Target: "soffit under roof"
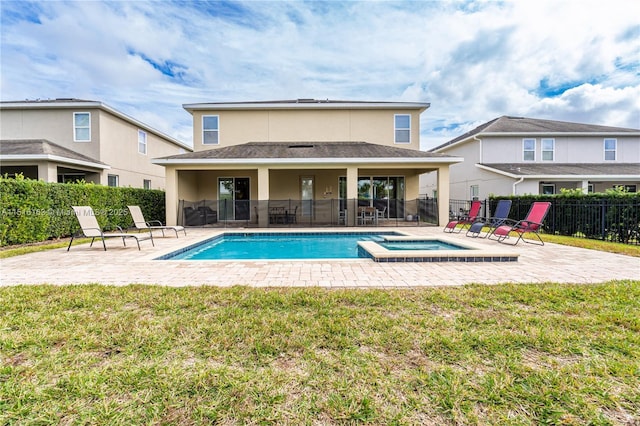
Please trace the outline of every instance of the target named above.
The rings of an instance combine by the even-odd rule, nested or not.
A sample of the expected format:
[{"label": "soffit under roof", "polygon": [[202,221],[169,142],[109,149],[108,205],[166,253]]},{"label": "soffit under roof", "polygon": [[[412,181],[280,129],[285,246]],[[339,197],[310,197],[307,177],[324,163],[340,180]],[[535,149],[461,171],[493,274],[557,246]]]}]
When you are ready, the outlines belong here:
[{"label": "soffit under roof", "polygon": [[503,163],[480,164],[486,168],[518,176],[568,176],[572,175],[581,176],[598,176],[617,175],[640,176],[640,163],[609,163],[605,164],[599,163],[551,164]]}]

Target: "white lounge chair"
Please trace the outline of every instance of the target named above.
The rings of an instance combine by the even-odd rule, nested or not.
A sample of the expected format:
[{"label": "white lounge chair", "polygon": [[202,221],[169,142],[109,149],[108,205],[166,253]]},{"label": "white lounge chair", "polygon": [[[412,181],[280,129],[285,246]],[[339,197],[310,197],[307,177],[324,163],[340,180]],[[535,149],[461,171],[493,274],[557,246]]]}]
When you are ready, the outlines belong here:
[{"label": "white lounge chair", "polygon": [[[126,247],[126,238],[134,238],[137,243],[139,251],[140,249],[140,241],[143,240],[150,239],[154,246],[153,238],[150,229],[148,235],[134,234],[124,233],[120,227],[117,228],[121,231],[116,233],[104,232],[100,226],[95,216],[93,209],[89,206],[72,206],[80,225],[83,237],[92,238],[90,248],[96,238],[100,238],[103,243],[104,250],[107,251],[105,240],[107,238],[122,238],[124,244]],[[73,234],[67,250],[68,252],[75,237]]]},{"label": "white lounge chair", "polygon": [[127,206],[130,212],[133,219],[135,228],[139,230],[148,230],[152,233],[152,230],[161,230],[164,238],[164,230],[172,230],[176,233],[176,237],[178,237],[178,231],[183,231],[186,236],[186,229],[182,226],[164,226],[159,220],[154,220],[147,222],[144,217],[142,212],[139,206]]}]

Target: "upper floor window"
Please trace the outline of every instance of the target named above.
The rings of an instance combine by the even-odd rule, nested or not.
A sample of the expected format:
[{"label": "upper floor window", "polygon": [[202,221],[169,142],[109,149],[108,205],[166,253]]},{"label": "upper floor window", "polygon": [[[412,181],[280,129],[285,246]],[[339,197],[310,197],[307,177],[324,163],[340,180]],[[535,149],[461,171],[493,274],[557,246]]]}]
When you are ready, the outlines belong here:
[{"label": "upper floor window", "polygon": [[523,139],[523,161],[535,161],[536,139]]},{"label": "upper floor window", "polygon": [[617,143],[617,139],[604,139],[604,160],[609,161],[615,161],[616,159]]},{"label": "upper floor window", "polygon": [[74,141],[79,142],[87,142],[91,141],[90,112],[73,112],[74,126]]},{"label": "upper floor window", "polygon": [[394,117],[395,139],[395,143],[410,143],[411,121],[411,116],[407,114],[396,114]]},{"label": "upper floor window", "polygon": [[138,150],[140,154],[147,154],[147,133],[141,130],[138,130]]},{"label": "upper floor window", "polygon": [[151,180],[147,179],[143,179],[143,188],[146,189],[151,189]]},{"label": "upper floor window", "polygon": [[214,115],[212,116],[203,116],[203,144],[219,144],[219,116]]},{"label": "upper floor window", "polygon": [[542,161],[554,161],[555,141],[554,139],[541,139],[542,159]]}]

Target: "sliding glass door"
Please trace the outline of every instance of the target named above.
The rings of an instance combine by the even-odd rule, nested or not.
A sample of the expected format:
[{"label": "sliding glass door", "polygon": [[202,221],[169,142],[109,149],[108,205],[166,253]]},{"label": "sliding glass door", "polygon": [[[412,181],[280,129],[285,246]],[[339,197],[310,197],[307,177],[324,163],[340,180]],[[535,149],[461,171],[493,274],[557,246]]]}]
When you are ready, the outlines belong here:
[{"label": "sliding glass door", "polygon": [[219,220],[250,220],[250,183],[249,178],[218,178],[218,192],[219,208],[218,210]]}]

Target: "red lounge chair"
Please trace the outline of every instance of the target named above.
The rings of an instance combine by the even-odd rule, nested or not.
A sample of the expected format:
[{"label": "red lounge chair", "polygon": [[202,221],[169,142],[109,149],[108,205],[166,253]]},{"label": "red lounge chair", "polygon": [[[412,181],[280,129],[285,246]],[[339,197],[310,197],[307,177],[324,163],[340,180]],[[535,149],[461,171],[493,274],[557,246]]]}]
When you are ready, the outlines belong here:
[{"label": "red lounge chair", "polygon": [[[516,241],[513,245],[516,245],[521,239],[526,243],[544,245],[544,243],[539,235],[539,232],[542,227],[542,223],[547,214],[551,204],[550,202],[534,202],[531,207],[525,219],[517,222],[511,221],[511,224],[506,223],[496,228],[489,237],[495,236],[498,242],[504,242],[509,236],[511,232],[517,233],[518,237]],[[524,238],[524,233],[533,233],[538,239],[540,243],[536,243],[535,240],[529,241]]]},{"label": "red lounge chair", "polygon": [[453,233],[458,225],[462,226],[457,230],[457,234],[474,222],[475,222],[479,214],[482,203],[478,200],[474,200],[476,201],[472,201],[470,210],[467,215],[451,221],[444,227],[443,231],[446,232]]}]

